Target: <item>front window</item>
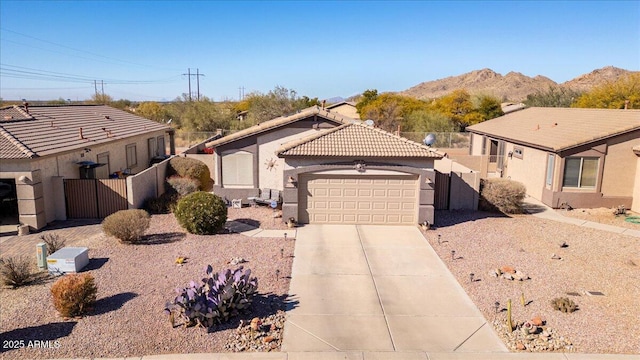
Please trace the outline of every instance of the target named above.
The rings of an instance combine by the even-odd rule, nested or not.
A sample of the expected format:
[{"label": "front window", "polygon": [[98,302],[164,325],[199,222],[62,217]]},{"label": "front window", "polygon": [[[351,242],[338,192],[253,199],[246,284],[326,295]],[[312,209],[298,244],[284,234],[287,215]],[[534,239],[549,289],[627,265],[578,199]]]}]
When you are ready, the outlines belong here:
[{"label": "front window", "polygon": [[222,182],[224,187],[253,187],[253,154],[245,151],[233,151],[229,152],[222,153]]},{"label": "front window", "polygon": [[555,155],[553,154],[549,154],[548,157],[547,169],[546,184],[549,187],[551,187],[553,183],[553,175],[554,171]]},{"label": "front window", "polygon": [[563,182],[563,186],[567,187],[586,188],[593,188],[596,186],[596,182],[598,170],[598,164],[599,160],[598,158],[584,157],[573,157],[565,159],[565,165]]},{"label": "front window", "polygon": [[126,146],[126,152],[127,168],[132,169],[137,165],[137,155],[136,144],[130,144]]}]

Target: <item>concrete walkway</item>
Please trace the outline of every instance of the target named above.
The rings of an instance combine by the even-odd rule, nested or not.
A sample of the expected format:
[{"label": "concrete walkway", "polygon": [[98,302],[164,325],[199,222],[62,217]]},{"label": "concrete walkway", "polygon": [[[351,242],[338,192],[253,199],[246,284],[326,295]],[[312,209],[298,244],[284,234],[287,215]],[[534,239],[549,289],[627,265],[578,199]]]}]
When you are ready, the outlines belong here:
[{"label": "concrete walkway", "polygon": [[[409,351],[490,353],[507,351],[506,347],[416,227],[352,225],[309,225],[298,229],[290,290],[294,299],[299,301],[299,306],[289,312],[284,332],[282,350],[287,352],[310,351],[370,351],[401,352]],[[388,353],[381,358],[417,358]]]},{"label": "concrete walkway", "polygon": [[575,225],[624,235],[637,237],[640,238],[640,225],[637,230],[626,228],[605,224],[575,218],[565,217],[553,209],[539,201],[528,196],[524,201],[524,208],[533,216],[541,218]]}]

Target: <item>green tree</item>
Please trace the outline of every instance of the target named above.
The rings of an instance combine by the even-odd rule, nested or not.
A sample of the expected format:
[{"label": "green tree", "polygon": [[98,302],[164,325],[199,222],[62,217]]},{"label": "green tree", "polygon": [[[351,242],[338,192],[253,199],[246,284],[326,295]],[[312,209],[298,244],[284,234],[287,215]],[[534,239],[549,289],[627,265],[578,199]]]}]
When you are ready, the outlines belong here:
[{"label": "green tree", "polygon": [[640,71],[621,78],[614,82],[610,82],[594,88],[590,91],[583,94],[576,100],[572,107],[587,108],[596,108],[623,109],[627,100],[628,102],[627,107],[633,109],[640,108]]},{"label": "green tree", "polygon": [[281,86],[277,86],[266,95],[258,92],[250,93],[245,100],[249,105],[248,109],[249,115],[249,119],[251,123],[260,123],[281,116],[293,113],[308,106],[304,99],[299,98],[295,90],[291,90]]},{"label": "green tree", "polygon": [[378,95],[378,93],[377,89],[368,89],[363,92],[363,93],[359,98],[357,103],[356,104],[356,108],[358,112],[360,115],[361,119],[366,119],[363,115],[363,108],[365,108],[368,104],[377,99]]},{"label": "green tree", "polygon": [[530,107],[569,107],[581,96],[580,92],[561,86],[550,86],[547,90],[543,91],[539,90],[532,94],[527,95],[527,99],[523,103]]},{"label": "green tree", "polygon": [[480,115],[483,121],[495,118],[504,115],[501,105],[500,101],[495,97],[487,95],[480,95],[475,97],[477,104],[475,107],[477,111]]},{"label": "green tree", "polygon": [[91,100],[88,102],[95,104],[100,104],[107,105],[113,102],[113,98],[107,94],[95,93],[96,94],[92,95]]},{"label": "green tree", "polygon": [[168,121],[169,117],[168,111],[160,104],[156,102],[144,102],[139,104],[135,111],[137,115],[159,122]]},{"label": "green tree", "polygon": [[370,119],[374,121],[378,127],[388,131],[396,131],[398,126],[403,125],[407,116],[415,111],[427,108],[427,104],[420,100],[411,97],[389,93],[385,93],[374,97],[376,98],[363,106],[359,112],[362,119]]},{"label": "green tree", "polygon": [[455,132],[459,131],[458,127],[451,120],[448,116],[440,112],[432,110],[421,109],[413,112],[407,116],[405,126],[406,132],[418,132],[422,133],[431,132]]}]

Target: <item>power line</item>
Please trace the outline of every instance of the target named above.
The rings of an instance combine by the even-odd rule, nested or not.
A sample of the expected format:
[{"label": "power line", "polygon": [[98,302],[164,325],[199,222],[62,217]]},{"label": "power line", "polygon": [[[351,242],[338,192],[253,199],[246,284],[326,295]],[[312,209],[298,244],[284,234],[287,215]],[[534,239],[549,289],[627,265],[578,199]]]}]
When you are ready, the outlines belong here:
[{"label": "power line", "polygon": [[199,76],[205,76],[204,74],[200,74],[198,69],[196,69],[196,74],[192,74],[190,68],[188,68],[188,72],[185,74],[181,74],[184,76],[188,76],[188,91],[189,101],[192,101],[191,79],[192,76],[196,76],[197,84],[197,100],[199,101],[200,99]]},{"label": "power line", "polygon": [[[151,67],[159,69],[175,71],[179,69],[173,69],[158,67],[146,64],[142,64],[138,63],[106,56],[84,50],[75,48],[65,45],[42,39],[15,31],[2,27],[0,27],[0,30],[11,33],[42,42],[70,50],[91,55],[97,57],[132,65],[144,67]],[[5,39],[1,39],[4,41],[8,41],[20,45],[32,47],[31,45],[22,44],[17,42]],[[56,51],[39,48],[42,50],[50,51],[54,52]],[[62,53],[63,55],[72,56],[68,54]],[[88,59],[91,60],[100,61],[95,59]]]}]

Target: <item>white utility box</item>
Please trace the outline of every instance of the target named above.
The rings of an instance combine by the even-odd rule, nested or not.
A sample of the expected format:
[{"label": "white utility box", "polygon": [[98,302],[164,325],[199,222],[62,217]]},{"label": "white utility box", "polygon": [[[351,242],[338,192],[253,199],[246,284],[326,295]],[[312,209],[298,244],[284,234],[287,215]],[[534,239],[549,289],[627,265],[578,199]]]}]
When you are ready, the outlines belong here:
[{"label": "white utility box", "polygon": [[76,273],[89,264],[88,248],[82,247],[65,247],[48,256],[47,259],[48,271],[52,273]]}]

